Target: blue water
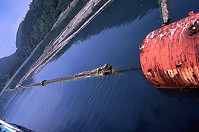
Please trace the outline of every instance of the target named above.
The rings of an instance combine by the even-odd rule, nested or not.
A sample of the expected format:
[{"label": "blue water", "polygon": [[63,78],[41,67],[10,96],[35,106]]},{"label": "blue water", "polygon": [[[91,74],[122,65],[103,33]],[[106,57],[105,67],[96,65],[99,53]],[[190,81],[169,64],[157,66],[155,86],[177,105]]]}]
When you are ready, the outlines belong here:
[{"label": "blue water", "polygon": [[[199,99],[196,95],[193,99],[189,96],[177,96],[154,88],[146,79],[141,70],[134,70],[103,77],[90,78],[54,84],[46,86],[15,91],[16,92],[6,92],[1,96],[0,113],[1,118],[10,122],[16,123],[39,132],[52,132],[56,131],[61,132],[161,132],[170,132],[195,131],[199,130]],[[160,28],[161,22],[158,5],[154,0],[115,0],[104,12],[94,19],[67,47],[31,81],[36,82],[46,79],[51,79],[63,76],[69,75],[98,67],[106,63],[112,64],[114,69],[124,68],[140,64],[139,59],[139,52],[138,43],[142,42],[146,35],[153,30]],[[190,0],[189,2],[185,0],[169,0],[171,15],[171,22],[176,21],[181,18],[186,17],[188,12],[192,9],[196,12],[199,4],[197,0]],[[182,12],[183,9],[187,11]]]}]

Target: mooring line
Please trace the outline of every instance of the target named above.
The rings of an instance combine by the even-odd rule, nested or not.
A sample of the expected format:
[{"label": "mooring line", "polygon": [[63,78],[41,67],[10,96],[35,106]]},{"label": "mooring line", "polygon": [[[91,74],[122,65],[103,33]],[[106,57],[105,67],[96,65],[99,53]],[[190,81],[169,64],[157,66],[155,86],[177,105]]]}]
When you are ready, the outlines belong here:
[{"label": "mooring line", "polygon": [[126,68],[116,70],[114,71],[119,72],[129,70],[140,67],[142,65],[137,65],[135,66],[134,66]]}]

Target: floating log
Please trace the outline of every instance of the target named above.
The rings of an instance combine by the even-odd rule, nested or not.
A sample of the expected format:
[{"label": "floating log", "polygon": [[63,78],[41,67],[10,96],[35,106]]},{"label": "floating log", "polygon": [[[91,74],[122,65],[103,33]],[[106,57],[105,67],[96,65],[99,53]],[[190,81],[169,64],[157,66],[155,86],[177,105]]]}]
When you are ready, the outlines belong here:
[{"label": "floating log", "polygon": [[168,4],[167,0],[159,0],[160,3],[162,16],[164,24],[168,24],[169,22],[170,16],[169,11]]},{"label": "floating log", "polygon": [[130,67],[122,69],[114,70],[112,70],[112,66],[110,64],[106,64],[102,66],[101,67],[86,71],[75,74],[62,77],[50,80],[44,80],[40,82],[34,83],[27,85],[21,86],[17,86],[13,89],[7,89],[7,91],[12,91],[20,89],[35,87],[45,86],[51,84],[62,82],[75,80],[87,78],[99,76],[105,76],[111,74],[119,73],[133,70],[138,70],[140,66],[140,65]]},{"label": "floating log", "polygon": [[142,69],[144,74],[150,83],[157,88],[170,88],[174,89],[175,88],[182,89],[199,88],[199,13],[188,17],[171,24],[163,27],[148,34],[140,46],[140,60]]},{"label": "floating log", "polygon": [[82,72],[75,74],[62,77],[50,80],[44,80],[40,82],[35,83],[28,85],[20,86],[16,86],[16,88],[12,89],[8,89],[8,91],[11,91],[21,89],[33,87],[36,87],[43,86],[55,83],[68,81],[80,79],[92,77],[97,76],[103,76],[109,74],[113,73],[112,72],[112,66],[108,64],[106,64],[98,68]]}]

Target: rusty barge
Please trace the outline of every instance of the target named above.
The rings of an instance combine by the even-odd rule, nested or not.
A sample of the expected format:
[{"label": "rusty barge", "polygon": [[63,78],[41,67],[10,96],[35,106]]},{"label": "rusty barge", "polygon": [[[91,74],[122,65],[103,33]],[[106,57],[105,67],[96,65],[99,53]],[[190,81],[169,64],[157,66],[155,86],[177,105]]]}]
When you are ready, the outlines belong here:
[{"label": "rusty barge", "polygon": [[140,45],[140,57],[141,67],[145,76],[150,83],[157,88],[165,88],[180,89],[199,88],[199,13],[195,14],[192,13],[189,17],[183,19],[169,25],[163,27],[152,32],[148,34],[144,40]]}]

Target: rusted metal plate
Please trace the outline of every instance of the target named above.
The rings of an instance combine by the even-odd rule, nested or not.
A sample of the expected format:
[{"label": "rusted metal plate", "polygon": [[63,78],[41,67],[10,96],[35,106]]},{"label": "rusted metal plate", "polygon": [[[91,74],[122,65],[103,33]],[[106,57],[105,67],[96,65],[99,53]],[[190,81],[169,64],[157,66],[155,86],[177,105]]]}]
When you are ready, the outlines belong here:
[{"label": "rusted metal plate", "polygon": [[199,36],[198,32],[199,26],[199,13],[188,17],[171,24],[163,27],[148,34],[140,46],[140,60],[142,69],[144,74],[150,83],[154,86],[158,88],[181,88],[179,89],[188,88],[199,88]]}]

